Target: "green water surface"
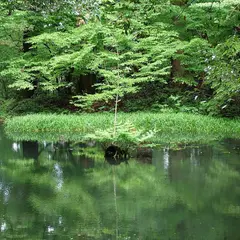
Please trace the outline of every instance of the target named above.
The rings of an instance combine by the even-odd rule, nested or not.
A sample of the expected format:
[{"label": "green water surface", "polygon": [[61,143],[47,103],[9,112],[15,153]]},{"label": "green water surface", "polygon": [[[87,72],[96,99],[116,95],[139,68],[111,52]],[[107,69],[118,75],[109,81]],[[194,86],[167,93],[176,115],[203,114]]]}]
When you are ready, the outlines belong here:
[{"label": "green water surface", "polygon": [[229,139],[209,145],[201,145],[187,146],[172,150],[167,147],[156,149],[137,149],[128,163],[122,163],[118,165],[111,165],[104,160],[103,153],[99,148],[93,146],[86,148],[86,145],[79,145],[79,149],[68,143],[62,142],[56,143],[20,141],[16,142],[8,139],[0,128],[0,239],[93,239],[123,239],[196,240],[240,240],[240,140]]}]

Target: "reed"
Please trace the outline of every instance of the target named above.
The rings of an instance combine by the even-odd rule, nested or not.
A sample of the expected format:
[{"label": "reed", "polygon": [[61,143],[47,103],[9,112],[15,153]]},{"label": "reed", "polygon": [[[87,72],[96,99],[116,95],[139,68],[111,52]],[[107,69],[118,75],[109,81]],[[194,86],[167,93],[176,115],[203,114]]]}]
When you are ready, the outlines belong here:
[{"label": "reed", "polygon": [[[130,122],[135,126],[136,130],[142,130],[147,131],[155,129],[157,133],[151,140],[151,142],[158,143],[203,142],[215,140],[219,140],[225,138],[240,138],[240,120],[235,120],[183,113],[158,113],[139,112],[135,113],[119,113],[118,118],[118,122]],[[4,124],[6,133],[11,137],[17,140],[23,139],[28,140],[57,140],[61,139],[74,140],[80,140],[86,134],[93,133],[98,130],[103,130],[113,126],[114,119],[112,113],[84,113],[77,115],[37,114],[34,114],[7,119]]]}]

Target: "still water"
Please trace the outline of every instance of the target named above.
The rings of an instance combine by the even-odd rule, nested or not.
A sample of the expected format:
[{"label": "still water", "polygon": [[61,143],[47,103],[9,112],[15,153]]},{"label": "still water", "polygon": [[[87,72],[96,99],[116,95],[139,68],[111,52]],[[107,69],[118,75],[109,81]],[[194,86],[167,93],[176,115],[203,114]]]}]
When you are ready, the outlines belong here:
[{"label": "still water", "polygon": [[101,239],[105,240],[111,239],[188,240],[240,240],[240,140],[226,140],[209,145],[190,146],[173,150],[167,148],[159,149],[139,149],[132,153],[136,156],[125,163],[117,165],[110,165],[104,159],[102,151],[93,146],[80,145],[80,149],[63,142],[58,143],[16,142],[6,138],[1,127],[0,137],[0,239],[25,239],[29,240],[48,239]]}]

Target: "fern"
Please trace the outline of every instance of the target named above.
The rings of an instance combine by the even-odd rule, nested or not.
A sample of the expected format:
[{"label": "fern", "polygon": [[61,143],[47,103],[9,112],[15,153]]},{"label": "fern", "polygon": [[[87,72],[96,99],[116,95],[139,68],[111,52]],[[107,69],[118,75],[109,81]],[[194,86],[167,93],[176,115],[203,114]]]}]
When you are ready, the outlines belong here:
[{"label": "fern", "polygon": [[98,130],[94,133],[84,135],[84,140],[86,141],[93,140],[98,142],[102,144],[105,149],[110,145],[116,145],[123,149],[128,149],[132,147],[142,145],[140,144],[145,144],[156,134],[156,130],[150,130],[146,132],[142,130],[137,130],[131,122],[127,121],[128,122],[121,122],[117,123],[116,128],[116,132],[114,135],[114,127],[111,127],[104,130]]}]

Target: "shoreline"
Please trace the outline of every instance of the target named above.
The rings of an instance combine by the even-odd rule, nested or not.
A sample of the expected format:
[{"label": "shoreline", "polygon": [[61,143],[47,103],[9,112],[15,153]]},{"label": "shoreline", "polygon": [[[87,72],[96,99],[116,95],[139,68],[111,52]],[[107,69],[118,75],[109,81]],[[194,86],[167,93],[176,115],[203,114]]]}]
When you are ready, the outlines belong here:
[{"label": "shoreline", "polygon": [[[151,139],[150,143],[179,143],[202,142],[220,140],[226,138],[240,138],[240,120],[233,120],[221,118],[216,118],[207,116],[183,113],[157,113],[140,112],[136,113],[118,113],[118,122],[120,125],[128,122],[132,123],[135,129],[146,132],[153,130],[157,131],[156,135]],[[7,134],[12,138],[18,140],[22,139],[33,140],[55,140],[64,139],[76,141],[81,141],[86,134],[93,134],[97,131],[105,131],[105,130],[113,127],[113,113],[83,113],[78,115],[48,114],[34,114],[17,117],[13,117],[4,121],[4,126]]]}]

